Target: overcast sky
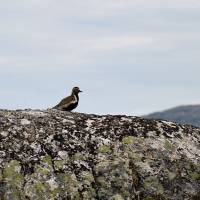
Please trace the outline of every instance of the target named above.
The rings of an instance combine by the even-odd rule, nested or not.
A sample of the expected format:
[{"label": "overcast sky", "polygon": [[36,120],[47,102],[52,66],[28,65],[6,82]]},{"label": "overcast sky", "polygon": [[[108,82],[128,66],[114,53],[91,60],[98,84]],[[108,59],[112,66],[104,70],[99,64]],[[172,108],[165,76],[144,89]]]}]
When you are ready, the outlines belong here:
[{"label": "overcast sky", "polygon": [[81,112],[101,114],[118,114],[139,115],[168,108],[179,105],[200,103],[200,0],[194,0],[75,0],[5,0],[0,0],[0,108],[14,109],[21,108],[36,108],[45,109],[53,106],[70,93],[73,86],[79,86],[84,92],[80,94],[80,103],[76,111]]}]

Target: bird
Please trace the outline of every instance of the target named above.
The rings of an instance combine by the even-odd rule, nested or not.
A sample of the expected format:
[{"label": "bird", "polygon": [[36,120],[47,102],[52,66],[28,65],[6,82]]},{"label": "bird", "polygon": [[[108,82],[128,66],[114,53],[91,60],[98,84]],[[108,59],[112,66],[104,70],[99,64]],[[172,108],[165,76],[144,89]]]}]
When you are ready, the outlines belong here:
[{"label": "bird", "polygon": [[71,95],[63,99],[54,107],[52,108],[55,109],[56,109],[64,111],[71,111],[77,107],[78,106],[79,98],[78,94],[81,92],[83,92],[78,88],[80,87],[74,87],[72,90]]}]

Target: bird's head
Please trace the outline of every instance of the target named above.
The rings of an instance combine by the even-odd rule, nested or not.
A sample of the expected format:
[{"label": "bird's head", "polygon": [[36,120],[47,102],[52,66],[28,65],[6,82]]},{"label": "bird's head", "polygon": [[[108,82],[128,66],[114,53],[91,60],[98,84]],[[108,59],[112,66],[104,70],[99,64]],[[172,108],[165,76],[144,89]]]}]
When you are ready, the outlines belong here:
[{"label": "bird's head", "polygon": [[83,92],[78,88],[80,87],[74,87],[72,90],[72,94],[75,94],[76,95],[80,93],[81,92]]}]

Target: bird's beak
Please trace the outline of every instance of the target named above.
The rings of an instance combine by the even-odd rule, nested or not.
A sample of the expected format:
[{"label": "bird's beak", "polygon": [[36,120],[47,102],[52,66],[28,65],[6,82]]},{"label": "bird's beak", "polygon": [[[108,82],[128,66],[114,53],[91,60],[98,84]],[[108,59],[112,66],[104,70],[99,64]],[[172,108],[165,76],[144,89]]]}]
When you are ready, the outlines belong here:
[{"label": "bird's beak", "polygon": [[79,92],[84,92],[80,90],[79,90]]}]

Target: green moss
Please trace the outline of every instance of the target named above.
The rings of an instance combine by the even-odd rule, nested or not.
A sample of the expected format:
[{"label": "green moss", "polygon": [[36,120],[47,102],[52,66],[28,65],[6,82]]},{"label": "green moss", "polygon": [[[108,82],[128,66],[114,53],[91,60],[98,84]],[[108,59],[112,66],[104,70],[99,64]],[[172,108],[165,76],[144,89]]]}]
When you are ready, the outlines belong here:
[{"label": "green moss", "polygon": [[49,165],[50,166],[52,166],[52,160],[51,156],[47,155],[42,158],[42,162],[43,162]]},{"label": "green moss", "polygon": [[173,151],[175,148],[173,144],[168,140],[166,139],[164,144],[164,148],[169,151]]},{"label": "green moss", "polygon": [[129,153],[128,154],[129,159],[135,161],[133,162],[137,162],[141,161],[141,160],[143,156],[141,154],[133,152],[132,150],[131,150],[126,151],[125,149],[125,153]]},{"label": "green moss", "polygon": [[151,197],[148,197],[144,198],[144,200],[155,200],[155,198]]},{"label": "green moss", "polygon": [[191,162],[186,162],[188,163],[184,163],[184,167],[187,171],[187,173],[191,179],[195,181],[196,180],[200,180],[200,166],[199,164],[195,164]]},{"label": "green moss", "polygon": [[129,137],[125,137],[122,139],[122,143],[125,145],[130,145],[131,144],[135,141],[135,137],[131,136],[127,136]]},{"label": "green moss", "polygon": [[117,194],[113,196],[109,199],[114,200],[124,200],[124,198],[119,194]]},{"label": "green moss", "polygon": [[10,183],[20,187],[20,185],[21,187],[24,181],[24,178],[22,174],[20,174],[21,168],[21,166],[19,162],[15,160],[13,160],[6,164],[6,165],[3,171],[3,177],[7,182],[11,182]]},{"label": "green moss", "polygon": [[84,161],[85,159],[84,155],[80,153],[77,153],[73,155],[72,160],[77,161]]},{"label": "green moss", "polygon": [[106,145],[101,145],[98,150],[100,153],[109,153],[111,151],[110,146]]},{"label": "green moss", "polygon": [[74,174],[70,174],[60,173],[62,174],[58,174],[57,178],[58,178],[59,185],[62,185],[61,193],[66,196],[70,197],[70,199],[76,199],[76,200],[80,199],[79,190],[79,182],[77,180],[75,175]]},{"label": "green moss", "polygon": [[84,185],[85,189],[84,193],[83,191],[82,193],[83,199],[86,200],[91,199],[95,199],[96,193],[95,189],[93,188],[92,183],[94,183],[94,179],[93,174],[89,171],[83,171],[80,176],[82,181],[81,180],[81,185]]},{"label": "green moss", "polygon": [[162,185],[161,184],[155,176],[151,176],[147,178],[146,177],[144,184],[145,189],[149,190],[153,190],[154,191],[158,194],[163,194],[164,190]]},{"label": "green moss", "polygon": [[49,177],[52,172],[53,172],[52,159],[49,155],[45,156],[41,159],[41,164],[36,164],[34,167],[34,169],[35,173],[31,175],[34,177],[38,179],[39,180],[46,180],[46,178],[48,175]]},{"label": "green moss", "polygon": [[55,160],[54,163],[54,168],[57,170],[63,169],[64,165],[68,163],[67,162],[66,160]]},{"label": "green moss", "polygon": [[8,163],[6,163],[6,164],[3,171],[3,175],[4,177],[8,177],[17,173],[17,174],[20,173],[21,167],[20,163],[18,162],[20,161],[12,160]]},{"label": "green moss", "polygon": [[193,181],[194,180],[199,180],[200,178],[200,173],[196,172],[192,172],[189,174]]},{"label": "green moss", "polygon": [[168,171],[168,176],[169,180],[173,180],[176,176],[176,173]]},{"label": "green moss", "polygon": [[43,199],[46,200],[53,199],[51,200],[56,199],[56,198],[60,193],[60,189],[58,188],[54,188],[52,189],[51,185],[47,182],[38,181],[26,187],[26,195],[32,199],[37,200]]},{"label": "green moss", "polygon": [[2,173],[2,179],[5,181],[7,189],[4,195],[4,199],[10,199],[21,200],[25,199],[25,197],[23,191],[24,178],[22,174],[20,173],[21,171],[21,166],[19,161],[13,160],[11,161],[5,165],[5,167]]},{"label": "green moss", "polygon": [[81,173],[81,177],[85,180],[86,180],[91,183],[92,182],[94,181],[94,178],[92,173],[88,171],[84,171]]},{"label": "green moss", "polygon": [[107,182],[105,177],[101,176],[100,175],[97,179],[97,181],[100,186],[100,187],[105,188],[109,188],[110,187],[109,184],[110,186],[109,182]]},{"label": "green moss", "polygon": [[96,180],[96,182],[98,185],[98,195],[100,199],[110,199],[117,194],[121,195],[124,199],[128,199],[130,195],[130,188],[132,188],[133,184],[131,177],[133,173],[132,169],[130,169],[130,164],[128,160],[120,157],[116,157],[114,156],[109,159],[111,160],[104,160],[98,163],[95,168],[95,171],[98,176]]},{"label": "green moss", "polygon": [[50,175],[50,169],[48,168],[43,167],[39,165],[35,165],[35,173],[32,175],[40,176],[38,177]]},{"label": "green moss", "polygon": [[41,194],[41,195],[46,192],[48,191],[48,185],[45,183],[39,182],[34,185],[34,186],[36,190],[36,194]]},{"label": "green moss", "polygon": [[0,181],[4,180],[3,179],[3,173],[1,168],[0,170]]}]

